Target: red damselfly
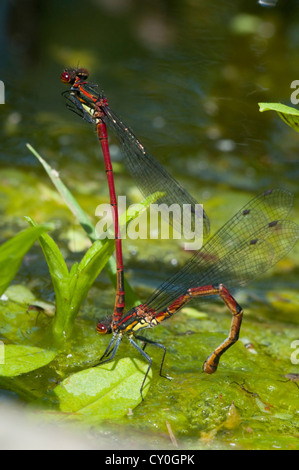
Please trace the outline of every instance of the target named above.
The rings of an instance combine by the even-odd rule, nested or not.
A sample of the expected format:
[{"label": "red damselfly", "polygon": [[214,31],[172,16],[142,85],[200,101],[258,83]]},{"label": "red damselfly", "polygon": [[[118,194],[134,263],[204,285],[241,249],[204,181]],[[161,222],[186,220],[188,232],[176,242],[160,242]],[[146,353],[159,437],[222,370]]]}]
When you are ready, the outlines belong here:
[{"label": "red damselfly", "polygon": [[234,288],[245,284],[267,270],[276,263],[292,249],[299,237],[299,226],[286,218],[292,206],[293,198],[291,193],[286,190],[278,188],[266,191],[253,199],[230,219],[202,248],[193,254],[186,264],[159,287],[145,303],[131,309],[119,321],[112,323],[108,322],[98,324],[97,329],[99,333],[113,333],[113,337],[97,365],[113,360],[122,338],[127,337],[129,341],[142,355],[149,365],[140,389],[141,393],[147,376],[152,364],[151,358],[135,340],[139,340],[145,344],[152,344],[164,350],[160,368],[161,377],[166,351],[166,346],[139,335],[141,330],[154,327],[173,315],[191,300],[197,298],[210,298],[217,295],[221,298],[233,316],[228,337],[220,344],[204,362],[203,369],[206,373],[211,374],[215,372],[222,354],[238,340],[243,313],[242,309],[229,291]]},{"label": "red damselfly", "polygon": [[[71,88],[62,94],[68,99],[68,108],[89,122],[96,125],[98,136],[102,144],[106,165],[106,171],[110,178],[109,187],[113,202],[117,253],[121,254],[121,242],[118,229],[117,209],[114,188],[112,170],[107,139],[106,124],[114,131],[122,147],[125,164],[140,190],[146,197],[157,192],[165,193],[157,202],[161,205],[165,204],[165,207],[169,207],[173,204],[177,204],[181,209],[185,205],[189,205],[191,209],[191,217],[190,232],[193,232],[195,226],[194,219],[196,215],[195,207],[198,203],[165,169],[160,163],[151,156],[129,127],[125,125],[109,106],[106,98],[98,86],[87,82],[89,72],[84,68],[79,69],[65,69],[61,76],[62,82],[71,85]],[[118,289],[121,302],[117,300],[112,321],[117,322],[121,317],[124,304],[123,273],[122,257],[117,256],[119,280],[120,287]],[[197,224],[203,228],[203,236],[207,236],[209,232],[209,221],[203,210],[201,223]],[[181,233],[182,227],[182,219],[172,214],[173,218],[169,221],[177,231]]]},{"label": "red damselfly", "polygon": [[[116,295],[113,316],[114,322],[121,318],[124,309],[125,303],[124,273],[121,238],[120,234],[117,203],[112,166],[108,142],[107,129],[105,123],[99,114],[96,124],[97,133],[102,149],[110,196],[110,204],[113,214],[116,260],[117,271],[116,288]],[[76,79],[79,83],[83,83],[88,77],[88,71],[85,69],[77,69],[72,75],[68,71],[64,71],[61,76],[61,80],[65,83],[68,83],[74,86]],[[82,114],[74,108],[70,108],[81,115],[89,122],[93,122],[91,118],[86,112]]]}]

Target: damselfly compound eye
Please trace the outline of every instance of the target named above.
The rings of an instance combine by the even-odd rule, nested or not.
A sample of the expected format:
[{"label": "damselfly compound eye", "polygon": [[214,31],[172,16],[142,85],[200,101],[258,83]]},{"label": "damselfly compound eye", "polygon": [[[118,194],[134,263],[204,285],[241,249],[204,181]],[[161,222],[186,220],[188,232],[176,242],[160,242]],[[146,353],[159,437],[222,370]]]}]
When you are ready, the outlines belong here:
[{"label": "damselfly compound eye", "polygon": [[71,73],[67,70],[65,70],[61,75],[60,77],[62,82],[67,84],[71,83],[72,77],[71,78]]},{"label": "damselfly compound eye", "polygon": [[106,325],[102,323],[98,323],[96,329],[99,334],[106,334],[108,333],[108,329]]}]

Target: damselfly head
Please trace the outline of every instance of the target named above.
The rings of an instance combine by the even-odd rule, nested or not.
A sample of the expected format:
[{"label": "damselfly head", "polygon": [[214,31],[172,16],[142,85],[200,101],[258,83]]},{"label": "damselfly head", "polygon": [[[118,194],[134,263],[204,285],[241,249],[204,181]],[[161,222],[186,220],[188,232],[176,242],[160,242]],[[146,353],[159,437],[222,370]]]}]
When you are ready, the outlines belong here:
[{"label": "damselfly head", "polygon": [[96,329],[98,333],[103,335],[106,334],[110,334],[112,333],[112,329],[111,324],[112,319],[111,317],[107,317],[107,318],[98,323]]},{"label": "damselfly head", "polygon": [[88,78],[89,74],[90,73],[86,70],[88,69],[81,68],[77,68],[79,69],[65,69],[62,73],[60,77],[62,82],[68,84],[73,85],[77,79],[81,80],[85,80]]}]

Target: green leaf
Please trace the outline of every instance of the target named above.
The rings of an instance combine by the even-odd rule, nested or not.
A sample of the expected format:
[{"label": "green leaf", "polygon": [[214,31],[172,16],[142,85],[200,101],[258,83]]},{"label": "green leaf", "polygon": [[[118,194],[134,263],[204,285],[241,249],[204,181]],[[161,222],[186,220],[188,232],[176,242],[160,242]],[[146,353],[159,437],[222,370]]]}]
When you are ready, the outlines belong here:
[{"label": "green leaf", "polygon": [[[69,272],[63,257],[57,245],[51,237],[47,234],[43,234],[39,236],[39,241],[41,245],[52,276],[52,275],[62,279],[66,276],[68,276]],[[38,227],[37,223],[29,217],[25,217],[28,222],[34,227]]]},{"label": "green leaf", "polygon": [[260,111],[260,112],[269,111],[275,111],[284,122],[293,129],[297,132],[299,132],[299,111],[295,108],[289,107],[280,103],[259,103]]},{"label": "green leaf", "polygon": [[76,309],[76,305],[81,305],[92,285],[112,255],[115,249],[114,242],[112,243],[107,241],[104,245],[98,239],[88,251],[83,258],[78,267],[76,283],[72,290],[73,295],[72,302],[74,309]]},{"label": "green leaf", "polygon": [[35,296],[26,286],[19,284],[13,284],[6,289],[5,294],[5,295],[9,300],[19,304],[20,305],[28,305],[32,304],[36,301],[36,297]]},{"label": "green leaf", "polygon": [[[123,358],[118,361],[105,364],[78,372],[63,380],[53,391],[58,398],[60,403],[60,410],[64,412],[77,412],[80,416],[88,417],[93,420],[118,418],[127,414],[129,409],[137,406],[141,400],[140,390],[148,365],[142,361],[135,359],[127,358]],[[143,397],[145,397],[149,387],[149,376],[151,377],[151,370],[143,389]]]},{"label": "green leaf", "polygon": [[5,344],[0,346],[4,353],[0,359],[0,377],[14,377],[34,370],[44,366],[51,362],[56,357],[56,352],[35,347],[19,345]]},{"label": "green leaf", "polygon": [[[53,330],[54,336],[58,339],[64,335],[68,324],[69,316],[67,313],[70,307],[71,303],[72,292],[70,292],[70,278],[71,278],[67,267],[63,257],[57,245],[51,237],[47,234],[43,234],[39,236],[39,241],[46,259],[53,284],[55,294],[56,308],[56,314],[53,323]],[[37,225],[31,218],[26,217],[27,221],[32,225],[36,227]],[[63,316],[64,320],[60,321]]]},{"label": "green leaf", "polygon": [[53,228],[49,225],[40,225],[40,226],[27,229],[21,232],[17,235],[3,244],[0,248],[0,294],[1,296],[15,276],[21,265],[24,256],[42,233]]},{"label": "green leaf", "polygon": [[[49,269],[53,283],[54,288],[56,296],[56,303],[61,301],[61,296],[67,296],[66,288],[68,291],[68,282],[69,272],[63,257],[57,245],[51,237],[47,234],[41,234],[39,237],[39,241],[46,259]],[[37,224],[30,218],[26,216],[26,220],[33,226],[37,227]]]},{"label": "green leaf", "polygon": [[[114,240],[110,240],[103,244],[96,241],[88,251],[88,263],[82,270],[81,263],[74,269],[72,269],[67,281],[68,283],[67,291],[69,294],[69,299],[66,306],[64,303],[64,308],[56,308],[56,314],[53,325],[54,334],[59,336],[69,334],[75,318],[93,283],[113,253],[114,249]],[[82,258],[85,259],[87,254]]]}]

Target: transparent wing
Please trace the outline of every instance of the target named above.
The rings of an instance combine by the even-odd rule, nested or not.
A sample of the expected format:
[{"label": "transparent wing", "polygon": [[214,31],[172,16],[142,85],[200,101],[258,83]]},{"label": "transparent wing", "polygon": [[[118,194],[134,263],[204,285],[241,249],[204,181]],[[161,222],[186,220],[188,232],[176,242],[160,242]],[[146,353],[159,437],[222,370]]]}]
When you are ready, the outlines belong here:
[{"label": "transparent wing", "polygon": [[201,250],[197,251],[181,269],[157,289],[146,303],[150,307],[158,311],[165,308],[190,288],[211,284],[222,283],[229,289],[245,284],[267,270],[276,263],[290,251],[299,237],[299,227],[294,222],[281,219],[286,217],[292,205],[292,194],[282,189],[276,189],[263,193],[252,200],[220,229],[204,246]]},{"label": "transparent wing", "polygon": [[[173,204],[177,204],[181,209],[178,214],[174,214],[170,220],[171,225],[182,235],[182,210],[183,206],[189,204],[192,212],[191,217],[190,232],[184,227],[186,237],[192,237],[192,233],[196,232],[196,227],[202,228],[203,237],[207,237],[210,229],[208,217],[204,211],[200,215],[202,220],[195,224],[195,205],[199,203],[179,184],[151,154],[149,154],[130,128],[125,125],[108,106],[103,108],[108,126],[112,128],[121,145],[123,152],[125,164],[142,194],[146,197],[156,192],[163,192],[166,194],[158,200],[156,204],[166,204],[168,208]],[[201,236],[200,232],[197,236]]]}]

